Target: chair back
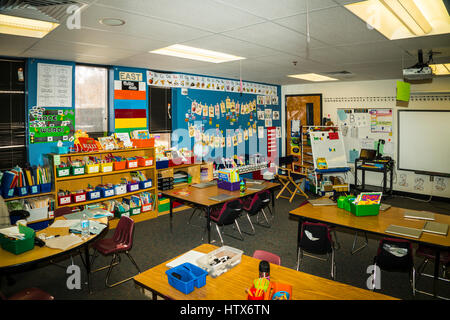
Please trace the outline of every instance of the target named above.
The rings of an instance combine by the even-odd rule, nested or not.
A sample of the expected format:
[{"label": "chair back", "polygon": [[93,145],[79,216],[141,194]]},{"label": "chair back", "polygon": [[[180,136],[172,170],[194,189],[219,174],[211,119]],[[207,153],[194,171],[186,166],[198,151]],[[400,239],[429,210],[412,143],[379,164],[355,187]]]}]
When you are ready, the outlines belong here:
[{"label": "chair back", "polygon": [[270,198],[270,192],[268,190],[265,190],[258,192],[258,196],[259,196],[263,204],[263,207],[267,207],[270,203],[271,199]]},{"label": "chair back", "polygon": [[281,265],[281,260],[280,256],[277,255],[267,251],[261,250],[255,250],[253,254],[253,258],[261,260],[265,260],[272,264]]},{"label": "chair back", "polygon": [[134,221],[130,218],[126,216],[121,216],[121,217],[115,230],[113,237],[113,241],[118,244],[121,244],[121,249],[127,250],[131,249],[133,244],[134,228]]},{"label": "chair back", "polygon": [[302,225],[301,230],[299,242],[299,247],[305,251],[312,254],[322,254],[331,253],[333,244],[331,237],[329,226],[325,224],[321,223],[304,222]]},{"label": "chair back", "polygon": [[264,206],[263,199],[261,198],[259,193],[256,193],[252,198],[249,205],[246,208],[246,210],[250,216],[252,216],[258,213]]},{"label": "chair back", "polygon": [[57,208],[54,212],[54,218],[55,218],[68,214],[72,213],[72,211],[71,207],[59,207],[61,208]]},{"label": "chair back", "polygon": [[220,226],[233,224],[236,219],[238,218],[241,213],[242,209],[242,205],[238,198],[235,200],[231,200],[227,202],[223,205],[222,209],[217,219],[217,224]]},{"label": "chair back", "polygon": [[377,253],[375,260],[376,265],[382,269],[387,271],[406,272],[412,269],[413,263],[413,254],[411,242],[407,240],[402,239],[388,238],[384,238],[380,240],[380,241]]}]

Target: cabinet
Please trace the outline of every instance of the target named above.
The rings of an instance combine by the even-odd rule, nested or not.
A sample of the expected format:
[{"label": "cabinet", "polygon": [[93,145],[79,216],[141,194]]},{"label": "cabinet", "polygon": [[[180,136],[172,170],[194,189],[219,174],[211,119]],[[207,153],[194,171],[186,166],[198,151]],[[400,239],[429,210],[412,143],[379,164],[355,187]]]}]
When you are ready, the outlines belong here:
[{"label": "cabinet", "polygon": [[[119,199],[145,191],[152,193],[156,199],[157,180],[155,162],[155,150],[153,146],[148,148],[141,148],[114,150],[106,150],[94,152],[62,154],[60,155],[49,154],[53,169],[54,192],[56,201],[55,208],[66,206],[72,207],[101,202],[106,200]],[[88,170],[83,174],[58,177],[57,171],[64,170],[60,168],[54,163],[67,163],[69,159],[74,160],[83,160],[84,157],[94,157],[102,159],[109,154],[126,158],[141,156],[145,156],[153,158],[153,162],[151,166],[142,166],[126,168],[119,170],[103,170],[106,172],[101,172],[101,170],[94,170],[94,173],[87,173]],[[115,184],[120,184],[123,178],[131,181],[131,172],[140,171],[145,175],[147,179],[152,179],[152,186],[149,188],[140,188],[137,190],[127,188],[126,193],[92,200],[88,200],[87,196],[85,201],[66,203],[59,201],[57,195],[60,190],[73,192],[86,189],[89,185],[95,188],[97,185],[110,183]],[[156,217],[156,207],[153,211],[145,212],[135,216],[130,217],[136,221],[142,221]],[[111,226],[114,227],[114,221]],[[71,172],[76,173],[73,169]]]},{"label": "cabinet", "polygon": [[150,125],[150,132],[157,133],[172,132],[172,93],[170,88],[163,88],[148,86],[149,99],[149,103],[148,107],[149,109]]}]

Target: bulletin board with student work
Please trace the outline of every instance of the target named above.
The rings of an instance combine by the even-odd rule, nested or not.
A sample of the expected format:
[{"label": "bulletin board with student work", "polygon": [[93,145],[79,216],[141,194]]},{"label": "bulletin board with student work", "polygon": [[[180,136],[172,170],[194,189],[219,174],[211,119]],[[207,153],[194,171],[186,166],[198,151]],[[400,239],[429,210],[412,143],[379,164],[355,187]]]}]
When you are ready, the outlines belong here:
[{"label": "bulletin board with student work", "polygon": [[338,124],[342,135],[348,162],[353,163],[359,157],[361,149],[365,149],[376,150],[380,139],[386,142],[380,145],[379,150],[382,155],[393,157],[395,147],[392,136],[393,128],[393,110],[390,108],[337,108]]},{"label": "bulletin board with student work", "polygon": [[[279,102],[280,89],[275,97],[248,93],[203,90],[199,89],[175,88],[173,92],[173,122],[172,145],[180,148],[187,148],[195,152],[200,149],[205,160],[229,157],[236,155],[254,154],[258,153],[267,158],[267,128],[275,127],[277,145],[281,144],[281,110]],[[278,146],[278,155],[281,150]]]}]

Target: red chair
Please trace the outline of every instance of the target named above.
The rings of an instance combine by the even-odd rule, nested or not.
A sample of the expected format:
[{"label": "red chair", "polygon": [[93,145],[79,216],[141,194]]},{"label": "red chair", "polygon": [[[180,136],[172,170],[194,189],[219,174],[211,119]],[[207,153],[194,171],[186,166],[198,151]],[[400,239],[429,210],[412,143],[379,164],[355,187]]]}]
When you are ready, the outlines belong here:
[{"label": "red chair", "polygon": [[38,288],[33,287],[21,291],[7,298],[2,294],[0,292],[0,296],[1,300],[54,300],[54,297],[49,294],[46,292]]},{"label": "red chair", "polygon": [[124,252],[136,268],[139,274],[141,272],[138,266],[132,257],[129,252],[132,249],[134,233],[134,221],[130,218],[126,216],[122,216],[120,219],[116,229],[112,238],[98,240],[93,244],[94,250],[93,258],[91,264],[92,265],[95,259],[97,251],[104,256],[113,255],[110,265],[102,267],[91,272],[93,273],[108,268],[108,271],[105,283],[107,287],[113,287],[130,280],[135,276],[125,279],[112,284],[108,283],[112,268],[120,263],[120,254]]},{"label": "red chair", "polygon": [[267,251],[261,250],[255,250],[253,254],[253,258],[261,260],[269,261],[267,262],[278,265],[281,265],[281,260],[280,256],[277,255]]}]

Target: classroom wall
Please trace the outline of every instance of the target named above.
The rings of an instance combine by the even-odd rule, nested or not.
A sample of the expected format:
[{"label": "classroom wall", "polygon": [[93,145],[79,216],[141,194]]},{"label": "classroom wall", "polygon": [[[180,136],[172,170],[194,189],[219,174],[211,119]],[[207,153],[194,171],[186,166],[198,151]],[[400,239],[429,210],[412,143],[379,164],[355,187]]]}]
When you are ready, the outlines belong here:
[{"label": "classroom wall", "polygon": [[[442,110],[450,110],[450,77],[442,77],[433,79],[432,83],[411,85],[411,99],[406,107],[397,106],[396,98],[396,82],[402,79],[363,81],[332,82],[282,86],[282,120],[285,124],[285,96],[295,94],[314,94],[321,93],[323,97],[323,116],[331,118],[334,123],[338,124],[337,108],[393,108],[393,127],[392,138],[394,145],[394,160],[397,160],[397,110],[405,109]],[[394,173],[394,190],[421,194],[438,196],[450,198],[450,178],[434,177],[434,181],[430,181],[430,177],[425,175],[419,175],[412,172],[397,170],[397,163]],[[366,172],[366,183],[380,187],[382,176],[378,174]],[[441,137],[434,137],[442,140],[443,148],[450,148],[449,140]],[[286,149],[286,134],[283,130],[282,148],[284,153]],[[354,183],[354,174],[348,174],[349,183]],[[367,101],[362,101],[361,97],[365,97]]]}]

